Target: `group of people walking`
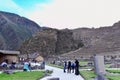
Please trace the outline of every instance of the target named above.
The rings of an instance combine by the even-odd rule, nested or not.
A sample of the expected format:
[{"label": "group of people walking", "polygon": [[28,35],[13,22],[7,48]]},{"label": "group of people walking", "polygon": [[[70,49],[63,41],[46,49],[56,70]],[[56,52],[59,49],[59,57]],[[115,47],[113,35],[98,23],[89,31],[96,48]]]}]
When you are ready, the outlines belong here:
[{"label": "group of people walking", "polygon": [[71,72],[76,74],[74,75],[79,75],[79,62],[76,58],[75,62],[67,61],[69,62],[65,61],[64,64],[64,73],[68,72],[66,73],[71,73]]}]

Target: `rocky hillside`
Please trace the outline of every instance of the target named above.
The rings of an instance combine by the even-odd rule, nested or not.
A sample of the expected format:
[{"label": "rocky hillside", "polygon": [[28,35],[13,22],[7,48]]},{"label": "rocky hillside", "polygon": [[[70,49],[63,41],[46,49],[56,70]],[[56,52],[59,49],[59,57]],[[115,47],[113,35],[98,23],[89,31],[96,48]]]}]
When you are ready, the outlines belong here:
[{"label": "rocky hillside", "polygon": [[40,27],[41,26],[39,26],[34,22],[30,20],[28,20],[28,19],[12,13],[4,12],[0,11],[0,49],[15,50],[20,46],[23,41],[29,38],[34,34],[39,31]]},{"label": "rocky hillside", "polygon": [[81,51],[81,53],[83,52],[88,53],[92,52],[90,53],[96,53],[108,51],[120,50],[120,22],[118,22],[116,23],[111,26],[98,28],[94,29],[95,28],[90,29],[86,28],[82,28],[73,30],[74,38],[76,40],[82,40],[84,44],[84,48],[83,48],[77,51],[80,53]]},{"label": "rocky hillside", "polygon": [[38,52],[43,56],[46,57],[48,56],[61,54],[67,52],[78,49],[78,48],[83,46],[82,42],[80,41],[75,41],[73,38],[73,32],[70,30],[65,29],[65,30],[48,29],[47,29],[46,29],[42,31],[37,33],[37,34],[30,39],[25,42],[21,47],[20,49],[21,53],[24,53],[22,54],[27,53],[25,54],[33,53],[37,51]]},{"label": "rocky hillside", "polygon": [[76,56],[80,54],[80,53],[85,54],[91,54],[103,52],[108,52],[120,50],[120,22],[117,22],[111,26],[98,28],[82,28],[71,30],[66,29],[62,30],[50,29],[43,30],[43,31],[38,33],[37,35],[33,37],[29,40],[24,43],[20,49],[22,53],[32,53],[36,51],[37,51],[42,55],[46,57],[47,56],[56,54],[69,53],[70,51],[70,54],[75,53],[76,53]]}]

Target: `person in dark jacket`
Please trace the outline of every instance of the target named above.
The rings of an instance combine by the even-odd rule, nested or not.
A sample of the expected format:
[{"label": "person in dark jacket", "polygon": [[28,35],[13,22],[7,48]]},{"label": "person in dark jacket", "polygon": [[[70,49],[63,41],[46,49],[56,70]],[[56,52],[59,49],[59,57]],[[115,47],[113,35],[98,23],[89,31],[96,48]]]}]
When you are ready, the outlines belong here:
[{"label": "person in dark jacket", "polygon": [[71,61],[68,62],[68,67],[67,72],[70,73],[71,73]]},{"label": "person in dark jacket", "polygon": [[66,60],[64,63],[64,74],[66,72],[67,64]]},{"label": "person in dark jacket", "polygon": [[76,58],[75,63],[75,75],[79,75],[79,62]]}]

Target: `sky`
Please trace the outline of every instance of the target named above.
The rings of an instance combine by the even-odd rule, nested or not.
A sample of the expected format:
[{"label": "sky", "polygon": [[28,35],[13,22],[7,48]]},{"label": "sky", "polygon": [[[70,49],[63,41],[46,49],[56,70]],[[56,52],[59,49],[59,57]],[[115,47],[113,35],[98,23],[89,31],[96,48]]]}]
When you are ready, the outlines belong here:
[{"label": "sky", "polygon": [[72,29],[84,27],[93,28],[93,27],[95,28],[107,26],[111,26],[116,22],[120,21],[120,4],[119,6],[120,0],[0,0],[0,11],[4,11],[19,14],[17,15],[23,16],[34,21],[40,25],[41,26],[45,26],[53,28],[62,29],[67,28]]}]

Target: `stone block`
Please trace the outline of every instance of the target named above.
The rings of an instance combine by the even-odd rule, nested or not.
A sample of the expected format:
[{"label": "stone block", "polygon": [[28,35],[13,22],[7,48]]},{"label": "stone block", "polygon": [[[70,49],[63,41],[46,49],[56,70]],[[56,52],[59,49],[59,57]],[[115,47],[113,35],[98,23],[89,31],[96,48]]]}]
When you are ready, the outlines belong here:
[{"label": "stone block", "polygon": [[46,79],[49,80],[61,80],[58,78],[48,78],[50,79]]}]

